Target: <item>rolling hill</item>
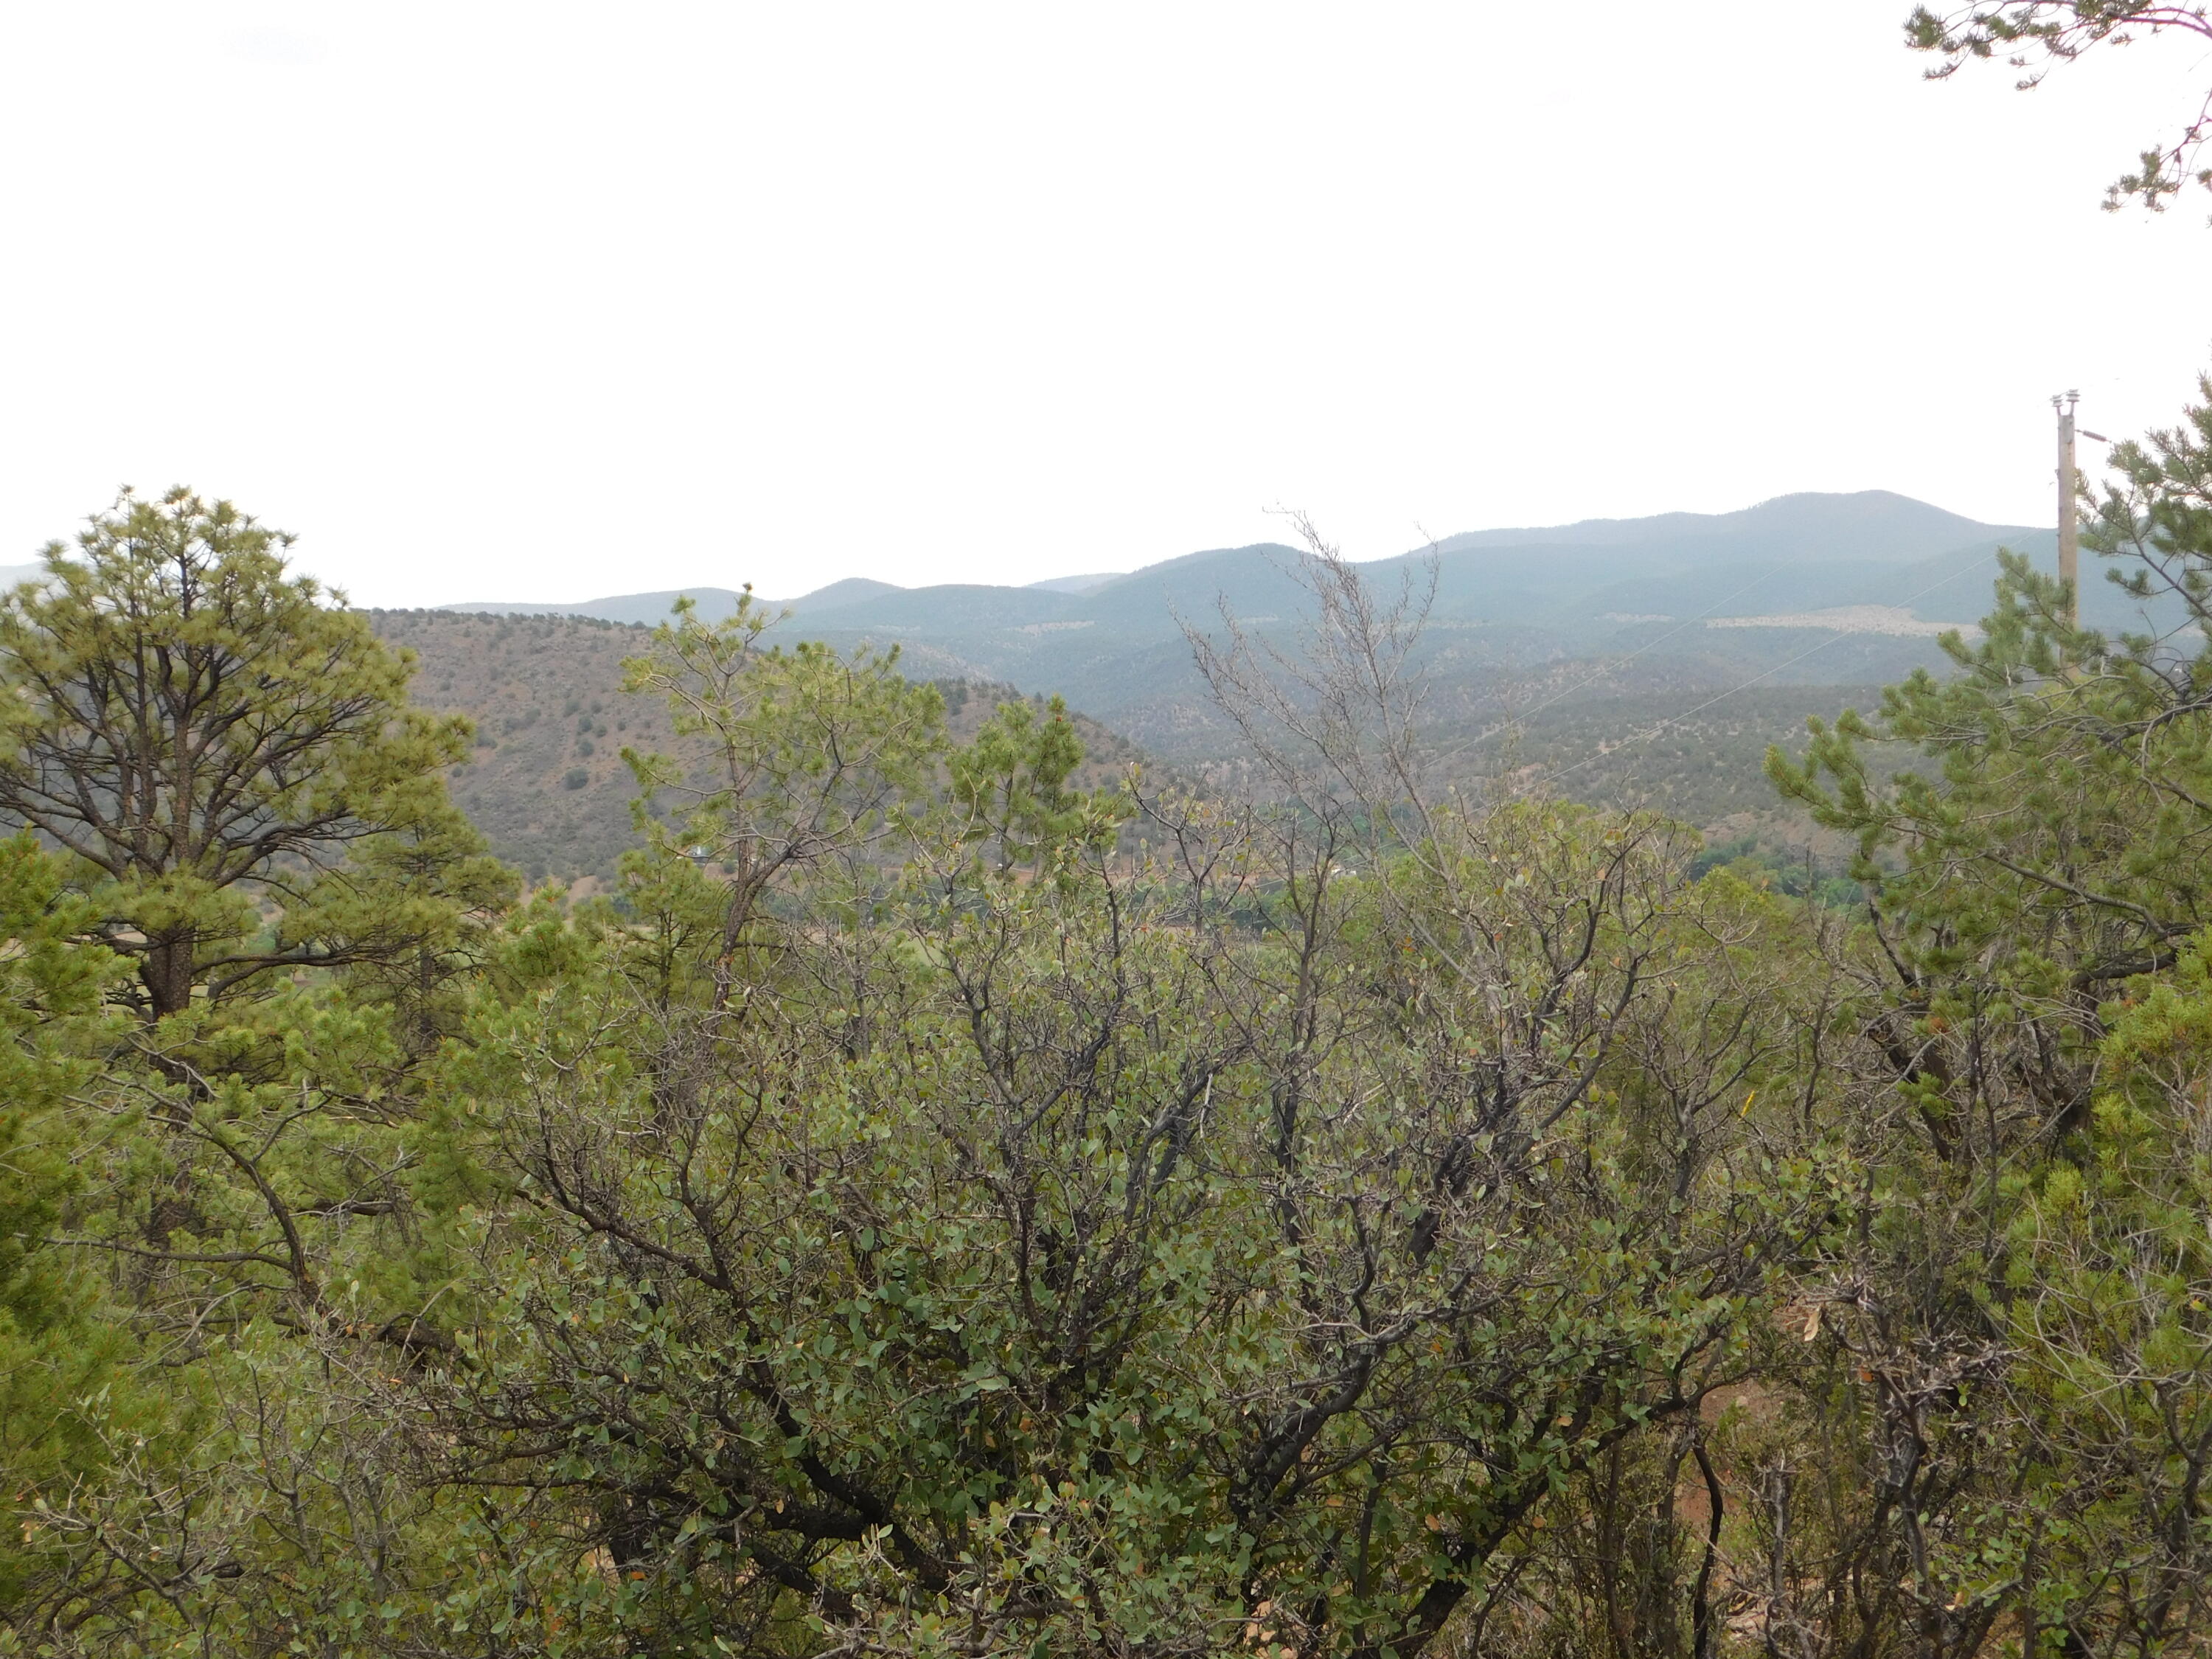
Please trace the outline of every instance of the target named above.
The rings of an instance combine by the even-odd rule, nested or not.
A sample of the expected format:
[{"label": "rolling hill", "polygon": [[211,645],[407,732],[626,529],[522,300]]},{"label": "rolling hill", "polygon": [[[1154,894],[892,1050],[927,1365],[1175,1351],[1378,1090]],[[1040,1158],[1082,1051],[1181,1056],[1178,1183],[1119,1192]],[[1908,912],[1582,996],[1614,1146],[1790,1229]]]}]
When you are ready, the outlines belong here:
[{"label": "rolling hill", "polygon": [[[1631,696],[1708,692],[1746,681],[1779,685],[1878,683],[1942,660],[1935,637],[1948,626],[1969,627],[1984,607],[2000,545],[2051,560],[2051,532],[1981,523],[1894,493],[1787,495],[1740,511],[1474,532],[1361,568],[1387,589],[1433,586],[1425,653],[1440,719],[1480,719],[1510,706],[1516,688],[1574,662],[1589,664],[1595,695]],[[1224,739],[1191,665],[1183,627],[1218,629],[1225,611],[1257,637],[1288,644],[1306,608],[1297,550],[1264,544],[1193,553],[1120,576],[1057,579],[1023,586],[951,584],[907,589],[866,579],[846,580],[788,602],[790,630],[841,647],[896,645],[912,672],[1051,690],[1160,754],[1202,759]],[[559,608],[517,603],[477,608],[646,621],[673,595],[625,595]],[[2118,594],[2097,583],[2085,598],[2089,620],[2112,627],[2130,619]],[[696,589],[702,611],[734,599],[730,589]]]},{"label": "rolling hill", "polygon": [[[1771,808],[1758,763],[1766,744],[1800,735],[1805,716],[1872,700],[1875,687],[1943,659],[1936,637],[1984,611],[2001,545],[2047,565],[2056,557],[2053,532],[1980,523],[1906,497],[1875,492],[1784,496],[1741,511],[1469,532],[1360,568],[1387,593],[1407,592],[1428,609],[1420,652],[1429,722],[1460,776],[1506,773],[1585,799],[1660,806],[1703,825]],[[1141,751],[1234,782],[1236,742],[1195,672],[1185,627],[1218,632],[1229,617],[1259,641],[1294,650],[1309,607],[1300,551],[1263,544],[1196,552],[1129,573],[1049,579],[1020,586],[952,583],[907,589],[872,579],[845,579],[787,603],[784,635],[896,649],[910,676],[993,690],[973,702],[977,720],[999,696],[1060,693],[1085,714],[1094,751],[1123,760]],[[422,658],[419,696],[476,719],[485,744],[456,789],[506,856],[547,874],[606,871],[629,836],[629,784],[614,751],[636,734],[662,742],[660,715],[620,696],[619,665],[677,596],[673,590],[555,605],[520,602],[377,614],[379,629]],[[2132,602],[2099,580],[2084,592],[2085,619],[2108,629],[2142,625]],[[735,605],[734,588],[685,589],[709,618]]]},{"label": "rolling hill", "polygon": [[[601,883],[612,877],[617,858],[636,841],[631,811],[635,783],[620,756],[624,745],[666,753],[679,748],[662,704],[623,691],[623,660],[646,647],[643,628],[580,617],[498,617],[427,611],[369,611],[370,623],[386,643],[414,653],[413,699],[428,708],[466,715],[477,729],[473,757],[448,777],[453,798],[490,842],[494,852],[532,878]],[[1022,696],[1012,687],[951,680],[941,684],[950,729],[957,739],[970,737],[1000,702]],[[1133,744],[1079,714],[1074,717],[1087,754],[1079,781],[1090,787],[1118,775],[1139,756]]]}]

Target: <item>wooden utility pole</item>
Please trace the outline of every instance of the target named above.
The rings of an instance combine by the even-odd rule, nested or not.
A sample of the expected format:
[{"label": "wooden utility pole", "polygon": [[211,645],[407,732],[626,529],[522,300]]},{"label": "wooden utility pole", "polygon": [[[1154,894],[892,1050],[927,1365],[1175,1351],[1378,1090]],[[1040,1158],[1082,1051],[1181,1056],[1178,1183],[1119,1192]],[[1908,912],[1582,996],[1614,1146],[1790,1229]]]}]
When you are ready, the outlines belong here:
[{"label": "wooden utility pole", "polygon": [[2075,410],[2079,392],[2069,391],[2062,396],[2054,394],[2051,401],[2057,415],[2058,441],[2058,512],[2057,523],[2058,574],[2068,591],[2068,624],[2079,628],[2079,592],[2076,446]]}]

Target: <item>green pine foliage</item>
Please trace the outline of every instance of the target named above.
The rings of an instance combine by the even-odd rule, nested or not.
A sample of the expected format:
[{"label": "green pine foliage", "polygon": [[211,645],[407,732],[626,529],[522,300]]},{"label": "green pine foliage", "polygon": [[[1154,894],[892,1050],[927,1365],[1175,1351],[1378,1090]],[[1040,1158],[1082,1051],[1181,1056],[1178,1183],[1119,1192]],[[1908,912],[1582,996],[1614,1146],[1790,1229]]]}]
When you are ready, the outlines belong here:
[{"label": "green pine foliage", "polygon": [[0,611],[9,712],[0,795],[20,833],[0,847],[0,1652],[67,1656],[2127,1656],[2193,1653],[2212,1635],[2212,915],[2204,915],[2212,415],[2118,452],[2094,540],[2125,586],[2189,609],[2193,633],[2114,639],[2072,625],[2066,593],[2013,562],[1983,636],[1770,764],[1850,862],[1784,854],[1755,829],[1709,842],[1668,812],[1594,804],[1439,755],[1411,690],[1419,629],[1322,550],[1310,653],[1201,641],[1200,662],[1250,744],[1258,798],[1103,759],[1063,705],[907,679],[898,656],[781,643],[757,604],[618,631],[634,716],[576,700],[543,781],[622,758],[633,786],[623,845],[585,892],[524,884],[445,791],[470,732],[409,703],[410,659],[284,569],[282,539],[221,501],[130,500]]},{"label": "green pine foliage", "polygon": [[117,1034],[102,1003],[122,964],[100,948],[77,944],[93,921],[86,902],[64,891],[60,863],[21,834],[0,846],[0,1457],[18,1513],[30,1516],[15,1534],[0,1536],[0,1607],[20,1607],[39,1582],[51,1552],[36,1518],[40,1506],[100,1486],[114,1434],[149,1432],[160,1418],[131,1363],[137,1351],[126,1322],[103,1299],[101,1282],[57,1239],[82,1187],[68,1102],[97,1074],[101,1054]]}]

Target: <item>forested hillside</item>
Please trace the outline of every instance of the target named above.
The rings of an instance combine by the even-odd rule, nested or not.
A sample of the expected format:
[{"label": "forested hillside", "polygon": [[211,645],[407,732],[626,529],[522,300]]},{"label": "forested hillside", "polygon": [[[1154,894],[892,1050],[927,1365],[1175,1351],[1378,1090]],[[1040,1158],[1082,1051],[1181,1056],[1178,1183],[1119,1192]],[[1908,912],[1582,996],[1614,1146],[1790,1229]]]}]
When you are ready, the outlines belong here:
[{"label": "forested hillside", "polygon": [[[648,630],[583,618],[486,617],[425,611],[368,612],[379,637],[417,656],[412,696],[426,708],[466,717],[475,729],[468,757],[449,775],[453,797],[499,856],[534,881],[550,878],[599,890],[613,879],[619,854],[635,842],[631,805],[638,793],[622,749],[665,750],[673,741],[663,706],[623,691],[623,661],[643,648]],[[1570,662],[1499,687],[1496,700],[1437,721],[1430,736],[1441,775],[1468,784],[1510,772],[1518,787],[1546,788],[1576,801],[1662,811],[1701,830],[1748,816],[1773,847],[1804,845],[1808,825],[1778,800],[1761,769],[1765,748],[1777,742],[1801,750],[1808,716],[1879,702],[1879,685],[1738,689],[1708,678],[1685,681],[1637,666]],[[1070,712],[1086,755],[1078,781],[1086,788],[1117,780],[1145,752],[1079,710]],[[1191,771],[1228,788],[1263,788],[1264,781],[1219,730],[1180,767],[1148,760],[1162,780]],[[951,679],[934,682],[946,700],[948,730],[969,738],[1001,701],[1024,696],[1017,688]]]},{"label": "forested hillside", "polygon": [[[1945,660],[1936,636],[1952,622],[1966,629],[2007,544],[2047,564],[2051,534],[1988,526],[1892,494],[1786,496],[1744,511],[1477,532],[1447,538],[1429,553],[1358,567],[1378,593],[1411,590],[1425,615],[1413,653],[1433,749],[1455,781],[1489,777],[1510,762],[1519,779],[1597,805],[1663,808],[1700,830],[1751,813],[1780,842],[1803,842],[1802,816],[1781,811],[1759,767],[1768,743],[1800,744],[1806,716],[1869,701],[1882,682]],[[842,580],[793,602],[775,638],[822,641],[845,653],[896,645],[907,672],[949,686],[992,684],[991,696],[1066,696],[1097,767],[1146,754],[1239,789],[1256,785],[1243,738],[1196,673],[1185,631],[1238,628],[1260,641],[1295,651],[1307,602],[1299,574],[1312,550],[1277,545],[1195,554],[1129,574],[1016,588]],[[617,755],[634,734],[665,738],[660,711],[619,696],[622,659],[677,595],[625,595],[536,616],[469,608],[375,613],[380,633],[421,656],[417,698],[475,722],[477,750],[453,787],[495,849],[532,875],[605,881],[630,835],[630,780]],[[2138,622],[2145,603],[2100,582],[2087,598],[2089,620],[2107,628]],[[716,587],[693,591],[701,618],[726,618],[741,595]]]},{"label": "forested hillside", "polygon": [[417,657],[412,697],[425,707],[465,716],[475,728],[469,759],[452,775],[452,796],[499,854],[531,878],[612,876],[614,860],[634,838],[629,805],[637,790],[620,755],[626,745],[650,752],[668,747],[672,737],[665,707],[623,694],[623,661],[640,646],[640,630],[592,620],[461,617],[423,611],[371,612],[371,623],[382,640]]},{"label": "forested hillside", "polygon": [[[662,705],[623,691],[623,661],[644,647],[647,629],[572,617],[504,617],[422,611],[368,612],[380,638],[418,657],[412,696],[424,707],[466,717],[475,730],[468,758],[449,775],[453,798],[498,854],[529,878],[605,885],[635,836],[630,804],[638,793],[622,749],[665,750],[673,740]],[[1808,838],[1803,817],[1778,800],[1761,769],[1770,744],[1802,750],[1807,717],[1878,702],[1879,684],[1740,688],[1711,674],[1686,676],[1646,662],[1565,661],[1499,684],[1473,706],[1432,698],[1429,737],[1440,776],[1464,785],[1510,774],[1516,783],[1594,805],[1660,810],[1700,830],[1748,816],[1772,846],[1802,846]],[[1182,766],[1148,760],[1161,780],[1191,771],[1230,789],[1265,789],[1265,781],[1236,747],[1232,724],[1212,715],[1205,741],[1182,744]],[[1117,780],[1145,752],[1079,709],[1070,713],[1086,753],[1078,781],[1087,788]],[[939,679],[952,735],[969,738],[1001,700],[1024,696],[1015,687]],[[805,637],[797,624],[783,624],[777,635]],[[1026,694],[1041,707],[1050,684]]]},{"label": "forested hillside", "polygon": [[[1742,511],[1461,533],[1413,555],[1362,564],[1361,574],[1381,592],[1410,581],[1424,594],[1429,619],[1420,659],[1439,714],[1480,723],[1504,714],[1531,685],[1604,665],[1620,696],[1721,689],[1753,680],[1784,685],[1874,684],[1944,660],[1936,638],[1949,626],[1970,628],[2006,546],[2051,567],[2051,532],[1984,524],[1886,491],[1784,496]],[[1234,751],[1238,741],[1193,672],[1183,630],[1220,627],[1224,611],[1260,637],[1294,641],[1302,600],[1297,571],[1310,549],[1273,544],[1194,553],[1116,576],[1016,586],[948,585],[908,589],[878,580],[843,580],[788,602],[794,632],[848,649],[899,645],[913,672],[1014,684],[1030,693],[1057,694],[1161,757],[1201,762]],[[561,608],[574,615],[635,623],[660,620],[674,593],[619,595]],[[2100,585],[2087,595],[2089,621],[2105,628],[2139,627],[2138,604]],[[721,586],[692,591],[704,617],[726,615],[738,593]],[[517,611],[528,606],[483,605],[453,609]]]},{"label": "forested hillside", "polygon": [[[2128,1656],[2197,1652],[2212,1634],[2212,905],[2202,878],[2212,838],[2212,378],[2182,427],[2119,448],[2092,544],[2196,619],[2166,641],[2081,629],[2057,581],[2008,560],[1978,636],[1764,761],[1773,795],[1811,817],[1849,870],[1792,869],[1748,838],[1708,846],[1679,816],[1742,806],[1735,751],[1802,711],[1777,690],[1668,750],[1696,708],[1525,707],[1492,764],[1421,700],[1421,617],[1325,550],[1297,565],[1298,632],[1200,635],[1185,648],[1243,760],[1174,778],[1108,765],[1062,707],[908,678],[886,656],[779,638],[757,606],[643,629],[345,611],[285,566],[283,541],[227,502],[127,496],[1,605],[0,851],[0,1647],[68,1659],[143,1656]],[[662,744],[638,769],[650,800],[596,893],[532,892],[455,803],[488,800],[491,765],[612,812],[611,745]],[[1659,757],[1685,797],[1592,806],[1570,793],[1592,774],[1626,798]],[[598,835],[580,811],[502,833]]]},{"label": "forested hillside", "polygon": [[[586,617],[493,617],[437,611],[382,611],[368,613],[379,638],[418,659],[411,696],[423,707],[465,717],[474,727],[470,756],[449,776],[453,796],[496,854],[534,882],[549,878],[601,886],[613,879],[618,858],[636,840],[630,807],[639,791],[622,750],[659,751],[676,747],[666,708],[659,700],[625,694],[623,663],[646,648],[648,629]],[[949,730],[969,737],[1001,700],[1023,696],[1012,687],[942,681]],[[1133,747],[1079,713],[1072,716],[1086,747],[1085,781],[1116,775],[1137,756]]]}]

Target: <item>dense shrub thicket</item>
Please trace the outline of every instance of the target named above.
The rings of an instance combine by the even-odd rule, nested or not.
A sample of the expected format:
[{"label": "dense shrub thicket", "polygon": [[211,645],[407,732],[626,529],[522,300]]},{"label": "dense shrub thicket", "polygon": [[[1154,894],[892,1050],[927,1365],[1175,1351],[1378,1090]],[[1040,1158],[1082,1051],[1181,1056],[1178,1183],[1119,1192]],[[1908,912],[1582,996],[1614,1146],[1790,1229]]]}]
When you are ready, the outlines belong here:
[{"label": "dense shrub thicket", "polygon": [[[1778,787],[1863,849],[1851,878],[1799,893],[1659,817],[1428,790],[1410,650],[1419,612],[1317,554],[1310,653],[1291,660],[1229,633],[1194,647],[1268,783],[1265,805],[1078,781],[1083,748],[1062,709],[1013,702],[956,744],[939,694],[883,659],[772,646],[757,610],[641,634],[629,689],[661,704],[687,763],[628,754],[642,799],[612,897],[523,895],[438,782],[471,734],[407,704],[408,660],[283,568],[281,540],[222,503],[127,500],[0,610],[0,806],[22,830],[0,853],[0,1446],[13,1522],[0,1547],[0,1651],[67,1655],[2148,1655],[2203,1646],[2212,1407],[2212,948],[2202,846],[2212,826],[2212,388],[2183,428],[2120,449],[2098,532],[2124,578],[2179,592],[2201,625],[2187,638],[2106,640],[2075,629],[2052,584],[2009,566],[1983,641],[1771,766]],[[1917,744],[1918,769],[1877,778],[1873,743]]]}]

